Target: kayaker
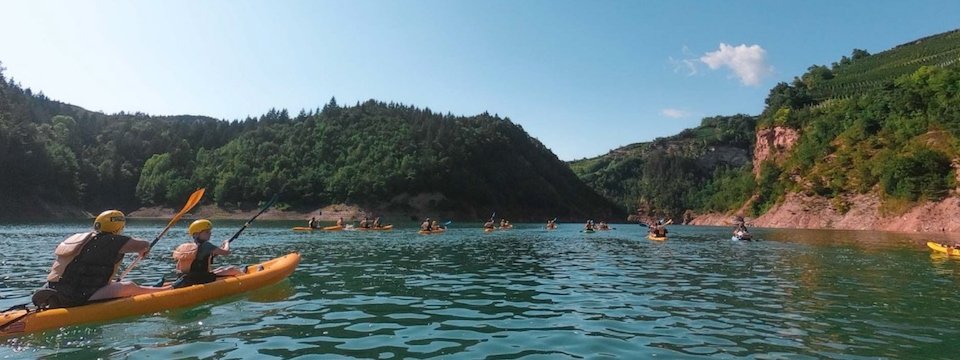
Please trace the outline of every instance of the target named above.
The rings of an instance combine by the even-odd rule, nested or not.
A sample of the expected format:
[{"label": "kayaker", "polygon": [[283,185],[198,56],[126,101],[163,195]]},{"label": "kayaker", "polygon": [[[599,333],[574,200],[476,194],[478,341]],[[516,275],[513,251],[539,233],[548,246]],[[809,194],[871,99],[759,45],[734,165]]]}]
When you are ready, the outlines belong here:
[{"label": "kayaker", "polygon": [[426,218],[424,222],[422,223],[420,227],[422,231],[432,231],[430,218]]},{"label": "kayaker", "polygon": [[95,218],[93,231],[72,235],[59,244],[55,251],[56,258],[47,277],[47,287],[38,290],[33,297],[34,304],[42,308],[68,307],[82,305],[90,301],[106,299],[127,297],[169,289],[171,287],[146,287],[127,281],[112,281],[125,253],[138,253],[144,258],[150,250],[150,242],[121,235],[125,225],[125,215],[117,210],[106,210]]},{"label": "kayaker", "polygon": [[342,217],[340,217],[337,221],[335,226],[342,227],[344,226],[344,222]]},{"label": "kayaker", "polygon": [[308,227],[312,229],[315,229],[319,227],[319,225],[317,222],[315,217],[312,217],[308,222]]},{"label": "kayaker", "polygon": [[650,232],[655,235],[653,236],[660,237],[665,237],[668,231],[665,227],[664,223],[662,220],[658,220],[655,224],[654,226],[650,227]]},{"label": "kayaker", "polygon": [[369,218],[365,217],[359,222],[359,227],[365,229],[369,228],[368,219]]},{"label": "kayaker", "polygon": [[492,230],[495,229],[495,224],[493,220],[494,219],[491,219],[484,223],[483,228]]},{"label": "kayaker", "polygon": [[433,220],[431,224],[432,231],[433,230],[445,230],[445,228],[439,225],[437,221],[438,220]]},{"label": "kayaker", "polygon": [[736,227],[733,232],[734,235],[740,238],[745,238],[750,236],[749,232],[747,228],[743,222],[736,223]]},{"label": "kayaker", "polygon": [[555,220],[551,219],[552,220],[548,220],[546,227],[548,229],[555,229],[556,227],[556,225]]},{"label": "kayaker", "polygon": [[594,229],[594,225],[593,220],[588,220],[585,225],[584,228],[585,231],[593,231]]},{"label": "kayaker", "polygon": [[380,217],[376,217],[373,222],[373,228],[381,228],[382,226],[381,222],[380,221]]},{"label": "kayaker", "polygon": [[209,241],[212,234],[212,223],[204,218],[193,222],[188,228],[188,232],[194,241],[179,245],[173,252],[173,258],[177,260],[176,269],[179,274],[178,279],[174,282],[173,287],[178,288],[215,281],[218,276],[233,276],[242,275],[243,271],[233,266],[220,267],[210,272],[210,266],[215,255],[226,256],[230,254],[229,242],[225,240],[219,248]]}]

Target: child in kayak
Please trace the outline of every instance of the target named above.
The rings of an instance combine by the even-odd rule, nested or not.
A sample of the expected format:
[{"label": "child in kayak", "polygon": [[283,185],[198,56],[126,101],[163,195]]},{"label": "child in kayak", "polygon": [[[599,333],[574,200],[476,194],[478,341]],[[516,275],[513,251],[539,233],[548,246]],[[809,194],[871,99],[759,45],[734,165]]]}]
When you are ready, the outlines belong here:
[{"label": "child in kayak", "polygon": [[218,276],[233,276],[242,275],[243,271],[233,266],[220,267],[210,272],[210,266],[215,255],[226,256],[230,254],[229,241],[224,241],[221,247],[214,245],[209,241],[212,234],[212,223],[204,218],[193,222],[188,228],[188,232],[193,239],[192,242],[182,244],[173,252],[173,256],[177,261],[176,268],[179,274],[178,279],[174,282],[173,287],[178,288],[215,281]]}]

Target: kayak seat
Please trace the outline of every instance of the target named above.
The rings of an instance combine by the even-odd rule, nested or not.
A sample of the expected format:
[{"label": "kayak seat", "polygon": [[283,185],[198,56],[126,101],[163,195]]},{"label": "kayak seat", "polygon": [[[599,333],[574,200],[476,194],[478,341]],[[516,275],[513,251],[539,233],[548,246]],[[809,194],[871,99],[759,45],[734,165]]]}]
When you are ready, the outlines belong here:
[{"label": "kayak seat", "polygon": [[72,306],[73,301],[58,292],[57,290],[48,288],[41,288],[36,291],[32,297],[32,301],[34,305],[41,309],[50,309],[67,307]]}]

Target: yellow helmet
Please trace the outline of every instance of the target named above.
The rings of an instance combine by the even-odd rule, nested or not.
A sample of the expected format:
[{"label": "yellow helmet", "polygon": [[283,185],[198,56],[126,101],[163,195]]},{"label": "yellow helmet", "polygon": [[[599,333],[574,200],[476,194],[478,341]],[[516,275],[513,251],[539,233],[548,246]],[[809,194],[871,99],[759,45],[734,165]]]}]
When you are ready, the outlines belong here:
[{"label": "yellow helmet", "polygon": [[194,236],[199,233],[203,231],[212,229],[212,223],[208,220],[204,219],[200,219],[193,222],[188,228],[188,232],[190,236]]},{"label": "yellow helmet", "polygon": [[121,233],[125,225],[125,217],[123,213],[117,210],[106,210],[96,217],[94,224],[94,230],[99,232],[117,234]]}]

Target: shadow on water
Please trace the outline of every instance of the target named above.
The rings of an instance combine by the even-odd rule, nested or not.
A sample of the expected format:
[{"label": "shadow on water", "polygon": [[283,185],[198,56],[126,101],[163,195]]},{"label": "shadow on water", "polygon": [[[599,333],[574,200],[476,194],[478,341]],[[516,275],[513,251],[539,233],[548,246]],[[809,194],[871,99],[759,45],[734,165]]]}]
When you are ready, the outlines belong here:
[{"label": "shadow on water", "polygon": [[[388,232],[290,232],[293,222],[261,222],[235,243],[234,254],[221,260],[229,264],[251,264],[297,250],[304,258],[288,281],[255,292],[186,309],[10,339],[0,354],[15,357],[103,357],[288,358],[311,355],[341,358],[538,358],[744,358],[954,358],[960,347],[953,340],[960,338],[951,310],[960,306],[958,261],[926,251],[923,236],[871,232],[752,229],[761,242],[731,242],[729,228],[670,226],[669,241],[647,241],[644,228],[619,224],[617,230],[583,234],[578,224],[562,224],[557,231],[544,231],[540,225],[518,225],[516,229],[484,234],[477,224],[457,224],[443,235],[417,235],[412,226]],[[49,267],[53,246],[76,229],[64,224],[0,226],[0,253],[5,254],[4,301],[12,301],[38,286]],[[138,280],[148,280],[171,269],[168,253],[186,236],[172,233],[134,273]],[[163,223],[132,225],[129,233],[142,237],[154,236]],[[240,223],[222,222],[222,228],[235,229]]]}]

